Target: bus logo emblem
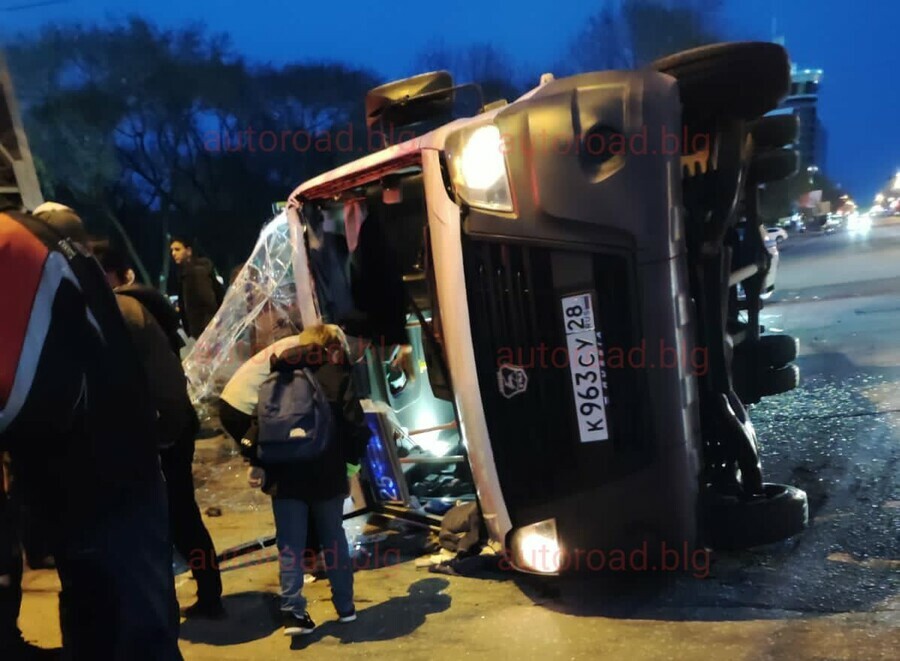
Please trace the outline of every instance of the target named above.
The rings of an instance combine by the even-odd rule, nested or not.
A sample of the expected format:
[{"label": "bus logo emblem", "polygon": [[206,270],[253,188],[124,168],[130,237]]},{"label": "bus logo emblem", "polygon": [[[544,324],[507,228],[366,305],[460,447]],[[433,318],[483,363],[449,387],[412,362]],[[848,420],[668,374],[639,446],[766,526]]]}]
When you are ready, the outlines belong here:
[{"label": "bus logo emblem", "polygon": [[497,373],[498,383],[500,394],[507,399],[510,399],[517,395],[524,393],[527,389],[528,383],[528,377],[526,371],[521,367],[513,365],[505,364],[499,368]]}]

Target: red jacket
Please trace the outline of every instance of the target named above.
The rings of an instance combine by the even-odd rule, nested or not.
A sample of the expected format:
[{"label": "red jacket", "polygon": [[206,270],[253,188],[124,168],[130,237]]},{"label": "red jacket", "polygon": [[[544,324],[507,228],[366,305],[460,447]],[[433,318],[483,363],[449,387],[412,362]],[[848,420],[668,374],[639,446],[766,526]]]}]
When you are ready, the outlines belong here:
[{"label": "red jacket", "polygon": [[10,450],[21,469],[30,490],[46,505],[58,506],[73,493],[100,504],[101,508],[116,508],[116,498],[143,486],[158,484],[159,471],[155,429],[156,414],[148,395],[142,368],[114,297],[98,264],[41,222],[9,210],[0,214],[0,425],[0,451]]}]

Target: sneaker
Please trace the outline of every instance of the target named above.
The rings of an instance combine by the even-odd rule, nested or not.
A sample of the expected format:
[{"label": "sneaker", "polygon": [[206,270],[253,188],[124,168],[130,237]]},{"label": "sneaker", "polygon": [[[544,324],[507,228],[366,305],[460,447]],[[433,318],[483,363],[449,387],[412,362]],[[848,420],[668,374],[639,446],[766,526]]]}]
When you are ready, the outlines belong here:
[{"label": "sneaker", "polygon": [[357,618],[357,614],[355,608],[350,611],[344,614],[338,613],[338,622],[343,623],[347,623],[355,621]]},{"label": "sneaker", "polygon": [[284,635],[289,636],[308,634],[313,632],[316,625],[307,612],[305,612],[301,615],[291,612],[286,611],[282,613],[284,631]]},{"label": "sneaker", "polygon": [[200,601],[198,600],[195,604],[182,610],[182,615],[188,619],[203,619],[220,620],[226,618],[226,612],[222,603],[220,600]]}]

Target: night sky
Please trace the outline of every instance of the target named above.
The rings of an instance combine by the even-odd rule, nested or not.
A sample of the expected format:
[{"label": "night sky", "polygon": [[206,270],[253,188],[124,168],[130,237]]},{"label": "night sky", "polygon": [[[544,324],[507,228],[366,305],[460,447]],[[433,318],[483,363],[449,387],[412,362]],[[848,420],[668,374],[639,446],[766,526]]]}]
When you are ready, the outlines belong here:
[{"label": "night sky", "polygon": [[[509,52],[525,72],[549,71],[565,54],[567,42],[602,1],[493,0],[392,0],[379,2],[350,0],[317,3],[301,0],[264,0],[252,3],[229,0],[79,0],[4,12],[3,8],[38,3],[42,0],[0,0],[0,37],[7,40],[15,30],[36,28],[48,21],[93,20],[139,13],[167,27],[202,20],[214,31],[229,32],[236,48],[252,60],[279,63],[295,60],[332,59],[370,67],[390,79],[411,74],[414,58],[434,39],[452,45],[488,40]],[[864,205],[870,204],[874,194],[900,166],[900,132],[896,127],[900,85],[897,79],[898,59],[895,28],[900,24],[900,3],[873,0],[728,0],[719,24],[728,39],[771,39],[773,14],[778,16],[778,30],[799,67],[825,69],[820,111],[829,134],[827,171]]]}]

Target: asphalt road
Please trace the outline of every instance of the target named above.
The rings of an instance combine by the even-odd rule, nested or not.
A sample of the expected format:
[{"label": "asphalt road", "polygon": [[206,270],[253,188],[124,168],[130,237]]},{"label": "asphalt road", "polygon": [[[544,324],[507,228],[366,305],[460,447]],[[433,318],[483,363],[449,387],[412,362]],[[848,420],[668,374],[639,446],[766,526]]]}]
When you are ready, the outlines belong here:
[{"label": "asphalt road", "polygon": [[[790,541],[746,552],[714,555],[708,574],[659,577],[551,579],[491,573],[472,578],[430,575],[410,559],[355,574],[359,620],[351,625],[335,624],[326,581],[307,586],[312,616],[323,625],[309,637],[291,642],[278,631],[276,569],[270,555],[228,565],[224,577],[229,620],[215,623],[187,622],[181,628],[186,659],[392,658],[415,659],[654,659],[839,660],[897,659],[900,651],[900,332],[900,225],[884,225],[862,238],[846,235],[791,237],[783,247],[776,295],[768,304],[762,320],[770,332],[788,332],[800,337],[802,384],[796,391],[763,401],[750,411],[760,439],[767,481],[795,484],[809,492],[811,511],[810,528]],[[264,500],[246,505],[240,463],[221,465],[215,478],[198,465],[201,506],[216,504],[225,514],[207,521],[220,548],[271,530],[271,515]],[[48,646],[58,642],[54,621],[55,584],[49,572],[30,572],[22,621],[27,636]],[[189,604],[193,583],[182,576],[178,596]]]},{"label": "asphalt road", "polygon": [[883,292],[879,287],[872,288],[876,283],[900,277],[900,263],[896,260],[900,252],[900,218],[877,220],[867,234],[855,234],[843,231],[828,235],[817,233],[794,235],[782,244],[777,284],[778,290],[777,300],[790,300],[799,295],[812,294],[814,289],[819,296],[833,292],[836,288],[853,286],[845,292]]}]

